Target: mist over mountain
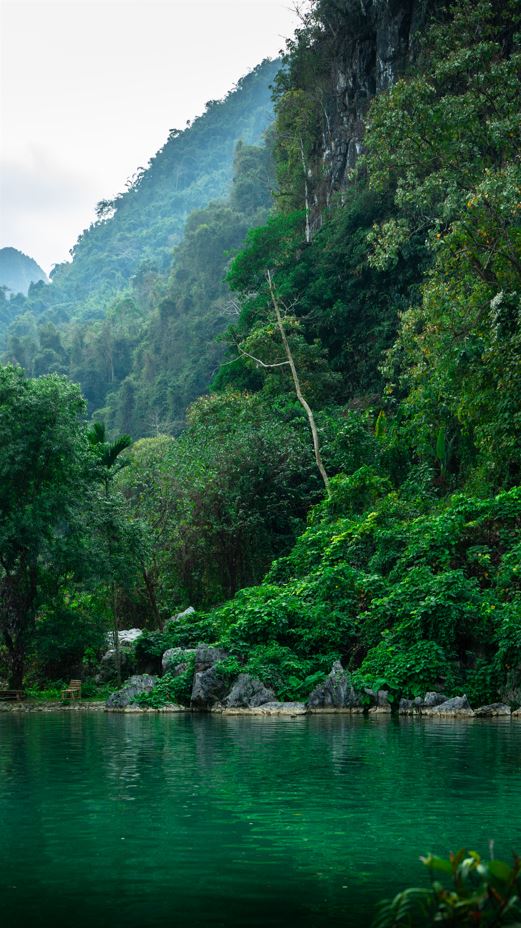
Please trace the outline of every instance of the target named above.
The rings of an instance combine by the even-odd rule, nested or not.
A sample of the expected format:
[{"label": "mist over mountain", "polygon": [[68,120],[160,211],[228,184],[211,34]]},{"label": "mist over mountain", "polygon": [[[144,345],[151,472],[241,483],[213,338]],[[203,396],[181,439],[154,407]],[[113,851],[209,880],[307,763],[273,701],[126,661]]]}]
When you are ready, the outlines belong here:
[{"label": "mist over mountain", "polygon": [[8,295],[20,293],[27,295],[30,285],[39,281],[47,281],[47,276],[40,266],[33,259],[17,249],[12,247],[5,247],[0,249],[0,287],[5,287]]},{"label": "mist over mountain", "polygon": [[[232,181],[234,151],[239,140],[247,144],[256,144],[273,119],[273,108],[270,85],[281,63],[266,60],[240,80],[223,100],[207,102],[205,113],[181,130],[173,127],[163,147],[152,157],[146,167],[139,167],[127,182],[125,191],[110,199],[101,200],[97,205],[97,220],[81,234],[71,251],[72,261],[56,265],[51,272],[51,286],[38,288],[29,294],[29,301],[18,301],[18,314],[27,312],[60,326],[72,319],[102,318],[113,295],[127,286],[130,280],[145,270],[164,271],[169,268],[173,249],[181,240],[186,219],[190,213],[227,194]],[[0,341],[3,334],[0,322]]]}]

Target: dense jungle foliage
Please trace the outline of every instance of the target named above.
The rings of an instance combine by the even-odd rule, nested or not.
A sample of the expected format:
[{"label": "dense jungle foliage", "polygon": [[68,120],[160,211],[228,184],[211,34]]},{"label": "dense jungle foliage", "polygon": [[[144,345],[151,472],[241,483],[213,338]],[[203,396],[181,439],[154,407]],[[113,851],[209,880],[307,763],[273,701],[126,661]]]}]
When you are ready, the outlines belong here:
[{"label": "dense jungle foliage", "polygon": [[[17,681],[93,675],[107,628],[146,627],[135,660],[143,666],[169,647],[218,642],[230,653],[220,670],[231,677],[245,668],[285,698],[303,698],[339,657],[358,684],[387,689],[393,699],[437,689],[481,702],[503,699],[521,704],[520,273],[520,12],[517,3],[461,0],[433,21],[421,39],[415,65],[372,101],[366,117],[365,150],[343,186],[324,202],[327,108],[316,103],[333,90],[335,48],[340,57],[348,5],[316,0],[288,48],[284,71],[275,84],[275,123],[263,146],[236,145],[233,184],[228,196],[192,213],[167,275],[164,252],[149,238],[146,264],[94,325],[60,328],[64,317],[43,313],[31,362],[21,355],[30,342],[22,315],[8,336],[11,355],[37,380],[8,365],[2,372],[0,404],[2,522],[0,615],[6,672]],[[87,424],[80,394],[63,373],[80,382],[91,408],[108,429]],[[162,678],[163,698],[182,698],[183,682]],[[39,364],[43,352],[63,353],[63,367]],[[163,627],[171,613],[190,604],[198,611]],[[328,27],[342,8],[337,33]],[[145,172],[134,194],[148,189]]]}]

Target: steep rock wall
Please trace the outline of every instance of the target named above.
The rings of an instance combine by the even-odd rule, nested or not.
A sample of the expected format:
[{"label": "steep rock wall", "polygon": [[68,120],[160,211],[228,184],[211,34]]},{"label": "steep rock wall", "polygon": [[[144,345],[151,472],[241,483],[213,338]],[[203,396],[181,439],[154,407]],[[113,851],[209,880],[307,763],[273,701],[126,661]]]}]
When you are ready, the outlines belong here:
[{"label": "steep rock wall", "polygon": [[375,94],[387,89],[414,63],[419,51],[419,38],[429,19],[444,6],[443,0],[339,0],[335,2],[324,1],[316,5],[321,21],[321,32],[315,41],[318,55],[328,63],[322,65],[322,109],[323,115],[322,146],[312,171],[315,176],[312,226],[319,226],[321,212],[329,202],[332,194],[345,187],[349,173],[362,149],[365,117],[370,103]]}]

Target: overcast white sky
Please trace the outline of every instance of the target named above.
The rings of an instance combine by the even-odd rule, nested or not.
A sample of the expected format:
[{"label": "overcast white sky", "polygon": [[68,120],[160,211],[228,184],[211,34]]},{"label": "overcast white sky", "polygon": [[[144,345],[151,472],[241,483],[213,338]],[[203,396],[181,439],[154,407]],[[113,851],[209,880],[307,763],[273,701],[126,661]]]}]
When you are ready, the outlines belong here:
[{"label": "overcast white sky", "polygon": [[165,143],[170,128],[183,128],[188,120],[201,113],[207,100],[221,98],[241,76],[265,58],[276,56],[297,23],[291,0],[139,0],[64,0],[0,0],[0,43],[1,71],[0,126],[0,247],[11,245],[30,255],[48,272],[53,264],[66,259],[79,233],[93,220],[95,203],[122,190],[127,178]]}]

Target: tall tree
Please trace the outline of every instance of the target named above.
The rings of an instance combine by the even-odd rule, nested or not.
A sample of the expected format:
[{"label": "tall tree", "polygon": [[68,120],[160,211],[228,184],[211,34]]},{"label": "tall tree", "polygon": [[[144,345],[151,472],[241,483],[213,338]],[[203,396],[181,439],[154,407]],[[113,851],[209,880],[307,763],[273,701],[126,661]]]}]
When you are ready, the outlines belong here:
[{"label": "tall tree", "polygon": [[49,574],[60,575],[71,571],[76,554],[81,545],[78,537],[81,533],[79,509],[88,497],[90,484],[88,447],[82,422],[85,404],[78,387],[57,375],[28,380],[20,367],[8,366],[0,369],[0,630],[7,653],[10,686],[20,689],[23,679],[26,653],[34,631],[37,609],[42,588]]}]

